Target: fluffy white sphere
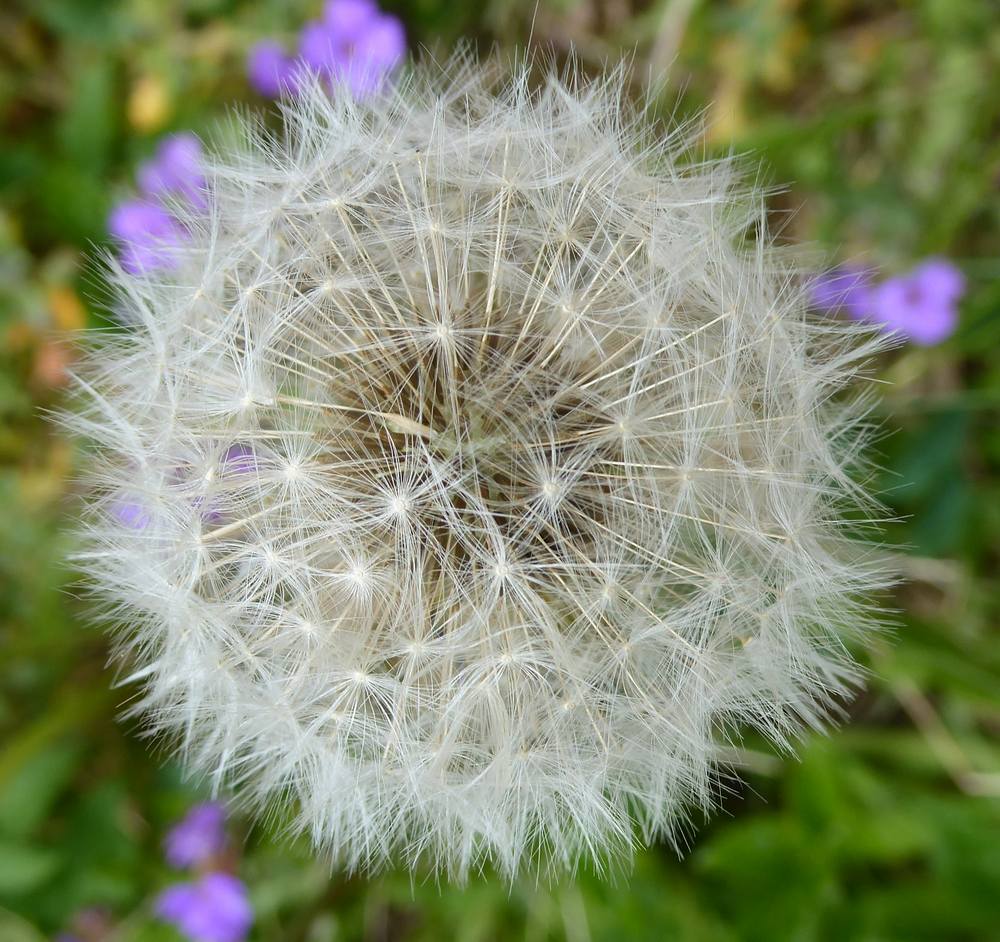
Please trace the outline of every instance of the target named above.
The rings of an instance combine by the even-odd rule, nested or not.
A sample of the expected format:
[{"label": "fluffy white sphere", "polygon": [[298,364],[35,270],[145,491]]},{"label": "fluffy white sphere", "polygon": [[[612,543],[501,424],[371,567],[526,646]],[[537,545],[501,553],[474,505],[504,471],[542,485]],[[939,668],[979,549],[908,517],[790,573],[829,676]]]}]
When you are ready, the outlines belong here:
[{"label": "fluffy white sphere", "polygon": [[281,801],[318,846],[348,868],[425,864],[458,879],[487,862],[510,876],[526,864],[560,870],[675,830],[692,808],[713,803],[720,747],[751,726],[783,746],[801,724],[817,725],[856,675],[843,641],[870,624],[858,597],[884,581],[879,569],[848,537],[844,520],[861,499],[845,470],[858,453],[858,407],[835,396],[875,344],[858,324],[810,318],[793,270],[765,238],[761,193],[739,187],[729,162],[694,163],[679,139],[627,108],[620,74],[591,83],[552,74],[533,91],[526,68],[506,75],[460,62],[438,73],[419,68],[395,89],[363,103],[314,89],[287,106],[285,135],[277,141],[245,122],[243,141],[209,168],[210,209],[184,219],[191,236],[172,271],[113,277],[128,330],[101,335],[80,378],[82,405],[69,422],[92,442],[82,561],[119,625],[117,654],[144,686],[142,708],[153,730],[175,735],[186,763],[260,808]]}]

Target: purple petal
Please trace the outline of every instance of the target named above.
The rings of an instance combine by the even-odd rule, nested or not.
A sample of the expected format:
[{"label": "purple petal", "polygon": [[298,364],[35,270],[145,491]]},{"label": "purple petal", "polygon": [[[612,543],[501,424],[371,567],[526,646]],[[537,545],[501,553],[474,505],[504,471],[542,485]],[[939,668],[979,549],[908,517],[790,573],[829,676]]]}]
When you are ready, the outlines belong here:
[{"label": "purple petal", "polygon": [[172,886],[159,895],[154,906],[156,914],[167,921],[177,922],[185,917],[192,907],[197,905],[198,894],[193,884],[186,883]]},{"label": "purple petal", "polygon": [[943,301],[932,293],[927,292],[921,279],[912,273],[888,279],[874,290],[872,296],[872,319],[884,325],[886,329],[894,331],[921,345],[931,345],[946,339],[954,330],[957,325],[957,311],[952,301]]},{"label": "purple petal", "polygon": [[925,261],[912,270],[911,277],[918,282],[925,295],[945,304],[957,302],[965,292],[965,277],[961,270],[947,259],[933,258]]},{"label": "purple petal", "polygon": [[359,35],[367,24],[379,15],[380,11],[374,0],[328,0],[324,7],[323,21],[337,32],[340,36],[353,35]]},{"label": "purple petal", "polygon": [[137,174],[140,189],[147,195],[153,196],[180,195],[197,208],[207,207],[201,143],[194,133],[185,132],[169,136],[163,141],[152,159],[140,165]]},{"label": "purple petal", "polygon": [[165,843],[166,858],[171,867],[182,868],[197,865],[222,851],[225,845],[225,809],[217,802],[208,802],[194,806],[181,822],[168,833]]},{"label": "purple petal", "polygon": [[299,65],[284,49],[279,43],[269,40],[264,40],[252,47],[248,56],[247,65],[248,76],[251,84],[260,94],[273,98],[296,94],[298,87],[297,76]]},{"label": "purple petal", "polygon": [[210,524],[220,524],[224,518],[222,506],[217,501],[203,502],[199,499],[194,505],[201,509],[201,517],[203,522]]},{"label": "purple petal", "polygon": [[869,306],[872,274],[871,270],[854,265],[842,265],[817,277],[810,286],[813,306],[830,313],[834,313],[843,309],[852,316],[859,319],[865,317]]},{"label": "purple petal", "polygon": [[245,887],[239,879],[229,874],[215,872],[206,874],[193,884],[183,884],[170,888],[160,896],[156,909],[158,915],[172,923],[193,942],[242,942],[252,925],[253,917]]},{"label": "purple petal", "polygon": [[125,241],[131,241],[143,238],[149,234],[158,232],[169,233],[176,226],[176,222],[163,207],[151,202],[142,200],[133,200],[123,202],[114,208],[109,218],[108,225],[111,234]]},{"label": "purple petal", "polygon": [[917,288],[910,281],[909,277],[904,275],[887,279],[872,291],[872,319],[884,324],[888,330],[903,330],[911,317],[914,309],[919,309],[922,299]]},{"label": "purple petal", "polygon": [[956,330],[958,323],[958,312],[956,308],[950,305],[941,305],[925,311],[921,318],[912,320],[908,325],[905,331],[910,340],[919,345],[926,346],[934,345],[947,339]]},{"label": "purple petal", "polygon": [[113,514],[120,522],[130,529],[135,530],[143,530],[151,523],[151,516],[146,506],[136,499],[118,500],[113,505]]},{"label": "purple petal", "polygon": [[300,36],[300,54],[304,63],[321,75],[342,81],[357,95],[364,95],[376,89],[388,74],[405,56],[406,38],[401,22],[394,16],[379,13],[374,4],[357,0],[332,0],[327,5],[323,21],[308,23]]},{"label": "purple petal", "polygon": [[386,15],[378,18],[358,41],[353,50],[353,55],[348,64],[345,77],[348,85],[356,95],[362,96],[376,90],[385,78],[403,59],[406,49],[406,38],[401,22],[395,17]]},{"label": "purple petal", "polygon": [[175,267],[178,262],[179,248],[187,238],[187,233],[166,209],[159,204],[140,199],[127,201],[117,205],[109,216],[108,227],[110,232],[120,243],[119,257],[123,267],[132,274],[142,274],[156,269]]},{"label": "purple petal", "polygon": [[252,912],[244,884],[236,877],[226,873],[208,873],[200,882],[199,888],[207,900],[211,901],[213,922],[216,932],[216,942],[234,942],[245,937],[252,923]]},{"label": "purple petal", "polygon": [[258,468],[257,457],[253,449],[248,445],[239,443],[232,446],[225,452],[222,462],[222,471],[240,474],[251,474],[256,472]]},{"label": "purple petal", "polygon": [[316,21],[307,23],[300,35],[299,53],[303,62],[311,69],[319,74],[329,76],[337,74],[346,63],[350,54],[350,46],[325,23]]}]

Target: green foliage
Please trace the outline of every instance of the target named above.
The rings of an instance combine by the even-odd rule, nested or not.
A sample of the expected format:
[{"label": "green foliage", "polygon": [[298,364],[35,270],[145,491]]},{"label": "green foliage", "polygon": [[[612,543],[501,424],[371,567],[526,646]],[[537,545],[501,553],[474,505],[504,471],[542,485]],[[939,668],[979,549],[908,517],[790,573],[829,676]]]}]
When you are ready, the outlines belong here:
[{"label": "green foliage", "polygon": [[[591,940],[969,940],[1000,939],[1000,598],[995,581],[1000,543],[1000,149],[1000,12],[984,0],[640,2],[489,0],[477,5],[438,0],[384,0],[403,19],[413,42],[441,53],[465,37],[481,45],[575,44],[587,68],[624,53],[656,78],[674,61],[662,98],[663,114],[706,116],[705,151],[762,153],[769,179],[793,183],[773,200],[775,225],[835,257],[864,257],[892,271],[934,252],[956,259],[970,278],[959,333],[940,348],[899,350],[877,366],[886,386],[876,481],[895,523],[886,537],[898,550],[906,580],[890,603],[899,612],[894,627],[870,654],[871,682],[841,729],[825,740],[810,736],[796,758],[762,755],[747,743],[745,787],[733,784],[720,816],[692,831],[683,860],[663,846],[640,853],[632,872],[543,888],[528,881],[509,889],[486,877],[461,890],[393,874],[371,880],[331,873],[273,827],[235,836],[257,916],[255,940]],[[133,692],[114,688],[104,633],[88,624],[86,603],[74,595],[60,524],[72,492],[73,453],[38,413],[56,403],[72,330],[101,322],[102,281],[89,253],[105,240],[105,215],[162,133],[179,128],[209,129],[231,103],[261,105],[246,88],[241,65],[248,45],[267,34],[288,38],[321,7],[319,0],[185,0],[34,0],[0,13],[0,416],[0,855],[0,940],[34,942],[68,926],[85,907],[104,906],[115,929],[113,942],[176,942],[177,934],[150,918],[151,901],[172,879],[160,851],[164,831],[200,794],[116,716]]]}]

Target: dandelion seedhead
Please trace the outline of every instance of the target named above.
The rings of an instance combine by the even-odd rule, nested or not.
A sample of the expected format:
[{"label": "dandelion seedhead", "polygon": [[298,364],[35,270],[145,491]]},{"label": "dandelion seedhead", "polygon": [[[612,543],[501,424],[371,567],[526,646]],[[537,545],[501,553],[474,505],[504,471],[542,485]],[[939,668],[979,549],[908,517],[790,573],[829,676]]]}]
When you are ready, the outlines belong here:
[{"label": "dandelion seedhead", "polygon": [[116,271],[113,277],[126,331],[104,332],[80,375],[81,406],[68,421],[92,443],[82,559],[118,628],[118,657],[144,689],[139,707],[154,732],[174,734],[186,764],[260,809],[280,804],[316,845],[345,867],[424,866],[458,880],[487,864],[511,877],[525,866],[564,870],[655,837],[675,835],[691,811],[718,798],[720,749],[750,726],[784,747],[802,725],[818,726],[857,675],[844,644],[872,622],[859,598],[885,580],[874,559],[849,538],[864,498],[847,473],[860,448],[858,399],[837,396],[880,342],[868,326],[808,314],[808,288],[764,235],[761,192],[741,184],[731,162],[696,162],[680,131],[664,132],[626,101],[621,71],[590,82],[566,71],[532,84],[528,72],[457,61],[444,68],[415,67],[396,87],[366,99],[316,86],[284,104],[286,130],[277,137],[246,121],[241,144],[207,161],[208,208],[181,217],[188,234],[171,271]]}]

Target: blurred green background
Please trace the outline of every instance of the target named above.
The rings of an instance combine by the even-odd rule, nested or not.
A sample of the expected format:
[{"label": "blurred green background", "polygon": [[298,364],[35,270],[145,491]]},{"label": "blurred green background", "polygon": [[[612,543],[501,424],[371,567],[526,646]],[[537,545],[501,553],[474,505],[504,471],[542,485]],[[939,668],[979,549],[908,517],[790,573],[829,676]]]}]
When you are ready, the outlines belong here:
[{"label": "blurred green background", "polygon": [[[933,349],[906,346],[885,357],[878,486],[900,522],[886,536],[898,549],[904,581],[888,604],[899,611],[897,630],[864,655],[873,676],[842,729],[804,742],[797,760],[751,750],[740,757],[744,779],[711,822],[700,825],[682,861],[666,846],[640,852],[633,871],[608,884],[588,875],[553,887],[480,880],[465,889],[410,882],[408,875],[344,879],[269,833],[237,819],[232,823],[256,914],[254,940],[767,940],[1000,940],[1000,454],[1000,6],[990,0],[539,0],[387,0],[382,7],[402,17],[413,49],[445,52],[462,38],[509,49],[528,41],[578,51],[587,67],[627,55],[640,75],[670,73],[661,97],[664,116],[705,114],[707,151],[760,154],[768,179],[791,184],[773,203],[777,228],[838,258],[864,259],[892,273],[934,253],[954,260],[969,278],[958,333]],[[101,913],[84,942],[180,939],[151,916],[151,900],[176,877],[163,863],[163,833],[202,793],[117,716],[130,691],[112,688],[105,638],[71,590],[63,528],[74,463],[73,448],[47,425],[41,411],[59,404],[73,332],[101,323],[102,278],[92,259],[112,203],[129,193],[135,165],[171,130],[209,131],[234,103],[270,107],[247,86],[243,59],[250,44],[269,35],[289,39],[320,10],[316,0],[32,0],[0,10],[0,733],[0,942],[49,939],[98,906]]]}]

